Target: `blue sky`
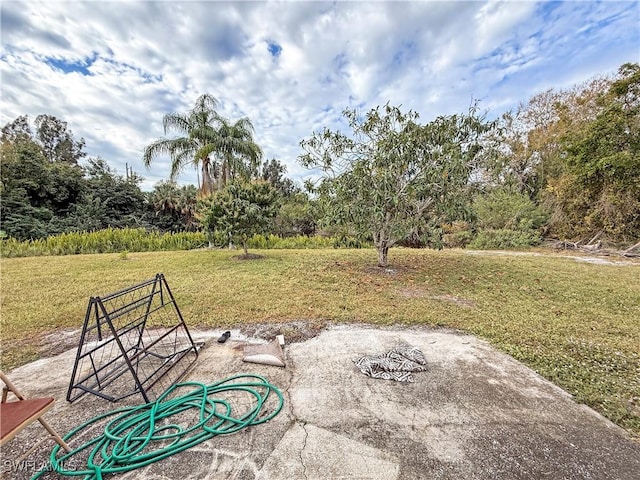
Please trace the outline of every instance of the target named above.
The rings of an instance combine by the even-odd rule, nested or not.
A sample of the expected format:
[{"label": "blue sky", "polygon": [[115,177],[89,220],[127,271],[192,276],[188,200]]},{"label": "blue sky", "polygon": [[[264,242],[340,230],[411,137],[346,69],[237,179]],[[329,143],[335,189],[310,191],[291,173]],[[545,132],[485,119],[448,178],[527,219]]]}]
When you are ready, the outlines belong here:
[{"label": "blue sky", "polygon": [[[299,141],[322,128],[342,129],[341,112],[346,106],[368,109],[387,102],[418,111],[425,122],[438,115],[465,112],[474,98],[494,117],[548,88],[567,88],[600,74],[613,74],[623,62],[640,62],[640,1],[503,2],[339,2],[141,2],[24,2],[4,1],[0,4],[2,49],[0,53],[1,92],[0,119],[2,125],[25,113],[33,121],[38,114],[47,113],[66,121],[76,137],[84,137],[89,156],[102,156],[120,175],[125,173],[125,162],[144,178],[144,190],[169,177],[169,158],[157,158],[148,171],[141,162],[144,146],[163,135],[161,120],[165,113],[187,111],[201,93],[210,93],[220,101],[220,113],[233,119],[248,116],[253,122],[266,158],[277,158],[288,166],[288,175],[298,182],[311,174],[298,165]],[[196,183],[195,169],[185,169],[179,178],[180,183]]]}]

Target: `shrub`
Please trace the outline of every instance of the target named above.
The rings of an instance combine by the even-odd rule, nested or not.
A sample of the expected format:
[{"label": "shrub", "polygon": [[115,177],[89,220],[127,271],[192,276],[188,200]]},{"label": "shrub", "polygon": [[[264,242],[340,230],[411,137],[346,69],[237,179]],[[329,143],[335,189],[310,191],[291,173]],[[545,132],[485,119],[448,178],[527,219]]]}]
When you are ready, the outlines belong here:
[{"label": "shrub", "polygon": [[119,229],[110,228],[92,232],[75,232],[59,234],[42,239],[19,241],[12,238],[0,242],[0,254],[4,257],[17,257],[47,255],[64,255],[79,254],[133,252],[168,250],[185,250],[199,248],[207,246],[207,236],[201,232],[185,232],[160,234],[156,232],[148,232],[143,229],[135,229],[129,228]]},{"label": "shrub", "polygon": [[[143,229],[107,229],[94,232],[82,232],[66,233],[42,239],[21,241],[11,238],[0,240],[0,257],[16,257],[102,253],[121,253],[121,258],[125,259],[130,252],[186,250],[208,247],[226,248],[229,244],[228,236],[216,233],[208,235],[202,232],[189,232],[167,233],[148,232]],[[350,236],[299,236],[283,238],[272,234],[256,235],[248,238],[248,247],[258,249],[301,249],[324,248],[362,248],[371,246],[370,242],[364,242]]]},{"label": "shrub", "polygon": [[501,230],[499,229],[520,230],[525,231],[542,227],[546,222],[548,217],[544,211],[525,195],[516,192],[512,192],[502,189],[497,189],[487,194],[479,196],[474,200],[473,208],[478,218],[478,227],[482,229]]},{"label": "shrub", "polygon": [[487,229],[479,232],[474,240],[469,243],[469,248],[482,249],[525,249],[539,244],[541,240],[539,232],[533,231],[520,231],[505,229]]},{"label": "shrub", "polygon": [[471,226],[466,222],[462,221],[458,221],[444,225],[442,229],[443,232],[442,239],[443,246],[447,248],[464,248],[473,240],[473,234],[471,230]]}]

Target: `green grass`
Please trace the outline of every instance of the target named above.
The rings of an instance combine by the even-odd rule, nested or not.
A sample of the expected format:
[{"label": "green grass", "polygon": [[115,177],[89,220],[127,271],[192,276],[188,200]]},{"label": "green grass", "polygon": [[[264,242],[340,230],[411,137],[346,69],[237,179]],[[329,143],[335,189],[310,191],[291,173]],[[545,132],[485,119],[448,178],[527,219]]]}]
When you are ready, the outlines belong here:
[{"label": "green grass", "polygon": [[473,255],[463,251],[393,250],[390,256],[391,272],[374,267],[376,258],[374,250],[324,250],[267,250],[251,252],[265,255],[261,260],[241,261],[233,258],[239,252],[215,250],[66,256],[1,259],[1,310],[2,366],[9,369],[38,357],[42,335],[64,328],[80,329],[89,297],[109,293],[149,278],[160,272],[164,273],[189,326],[228,327],[254,323],[306,320],[319,324],[327,322],[363,322],[376,325],[404,324],[453,327],[479,336],[523,362],[638,437],[640,431],[640,264],[629,266],[595,265],[557,256],[499,255]]}]

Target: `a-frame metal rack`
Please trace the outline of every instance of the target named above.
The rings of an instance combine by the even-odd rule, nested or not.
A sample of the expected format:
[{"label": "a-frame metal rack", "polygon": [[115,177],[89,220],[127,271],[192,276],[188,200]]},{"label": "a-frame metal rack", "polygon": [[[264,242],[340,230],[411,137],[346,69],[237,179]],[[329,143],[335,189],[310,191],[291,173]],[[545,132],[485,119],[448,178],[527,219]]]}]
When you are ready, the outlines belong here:
[{"label": "a-frame metal rack", "polygon": [[157,274],[154,278],[106,296],[90,298],[88,305],[66,399],[71,402],[88,393],[114,402],[139,393],[146,403],[152,401],[184,376],[197,359],[199,346],[194,343],[174,298],[163,274]]}]

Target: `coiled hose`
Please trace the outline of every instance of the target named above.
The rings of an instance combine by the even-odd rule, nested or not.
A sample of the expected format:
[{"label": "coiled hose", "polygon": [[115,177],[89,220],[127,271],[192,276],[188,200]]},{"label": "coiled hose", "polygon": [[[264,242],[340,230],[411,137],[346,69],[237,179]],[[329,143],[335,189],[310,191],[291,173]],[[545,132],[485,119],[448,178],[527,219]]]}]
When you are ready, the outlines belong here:
[{"label": "coiled hose", "polygon": [[[260,375],[244,374],[234,376],[209,385],[197,382],[187,382],[174,385],[161,395],[155,402],[114,410],[98,416],[80,425],[64,436],[65,441],[73,445],[73,438],[81,435],[88,429],[111,416],[116,417],[107,423],[101,434],[58,457],[60,446],[56,445],[50,455],[51,468],[60,474],[70,476],[83,476],[87,480],[102,480],[103,474],[121,473],[140,468],[192,447],[217,435],[233,433],[249,426],[261,424],[275,417],[283,407],[284,401],[281,391]],[[253,401],[253,407],[237,414],[229,400],[214,397],[228,391],[232,396],[247,394]],[[84,457],[89,450],[85,466],[81,469],[66,469],[65,464],[76,463],[70,460],[77,455]],[[276,404],[266,412],[262,411],[272,391],[277,397]],[[185,414],[189,416],[188,410],[195,410],[198,420],[183,426]],[[193,387],[187,394],[172,397],[175,390]],[[183,425],[167,420],[174,415]],[[34,476],[34,480],[46,473],[45,469]]]}]

